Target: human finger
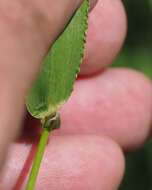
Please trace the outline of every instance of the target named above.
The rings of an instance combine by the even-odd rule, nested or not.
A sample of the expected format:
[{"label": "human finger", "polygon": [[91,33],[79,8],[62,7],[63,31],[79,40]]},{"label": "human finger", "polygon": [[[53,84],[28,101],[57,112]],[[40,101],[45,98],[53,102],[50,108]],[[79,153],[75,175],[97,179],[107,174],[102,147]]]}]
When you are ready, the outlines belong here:
[{"label": "human finger", "polygon": [[125,38],[126,34],[126,26],[127,28],[126,20],[126,16],[124,8],[121,1],[119,0],[99,0],[95,7],[92,11],[89,16],[88,25],[89,25],[87,33],[87,42],[85,48],[85,53],[81,67],[80,71],[80,75],[87,75],[95,73],[100,71],[105,67],[112,63],[115,58],[119,52],[121,48]]},{"label": "human finger", "polygon": [[101,74],[93,77],[89,77],[84,79],[80,79],[76,82],[75,89],[69,101],[62,107],[61,112],[61,128],[60,130],[52,132],[56,135],[75,134],[101,134],[109,136],[117,142],[125,151],[129,151],[137,148],[141,146],[147,139],[150,134],[151,128],[150,128],[152,121],[152,85],[151,81],[142,74],[132,70],[126,69],[108,69]]},{"label": "human finger", "polygon": [[83,1],[79,0],[74,0],[40,1],[16,0],[12,1],[6,0],[2,0],[0,3],[0,11],[1,15],[0,30],[0,37],[1,41],[0,46],[0,80],[1,84],[0,105],[1,105],[0,112],[0,165],[2,162],[6,154],[5,154],[10,143],[16,137],[20,130],[25,107],[25,101],[27,94],[33,83],[39,71],[41,63],[43,62],[44,58],[47,54],[50,47],[56,39],[57,37],[63,30],[69,21],[73,14]]},{"label": "human finger", "polygon": [[[123,175],[124,169],[124,158],[119,146],[109,139],[105,137],[95,136],[91,135],[89,136],[77,136],[73,136],[53,137],[52,135],[46,149],[35,188],[37,190],[45,189],[46,190],[52,189],[53,190],[72,190],[83,190],[85,189],[90,190],[94,189],[99,190],[116,190],[120,183]],[[25,189],[26,179],[29,172],[29,168],[32,162],[35,145],[25,144],[29,142],[25,142],[12,145],[5,169],[3,179],[0,184],[0,189],[10,190],[11,189]]]}]

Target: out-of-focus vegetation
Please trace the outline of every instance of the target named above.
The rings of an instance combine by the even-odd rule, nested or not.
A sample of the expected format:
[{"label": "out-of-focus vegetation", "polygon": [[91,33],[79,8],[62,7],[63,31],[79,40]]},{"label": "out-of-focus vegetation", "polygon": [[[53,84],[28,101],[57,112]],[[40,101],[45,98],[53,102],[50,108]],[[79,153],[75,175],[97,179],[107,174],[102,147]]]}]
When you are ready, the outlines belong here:
[{"label": "out-of-focus vegetation", "polygon": [[[124,3],[126,8],[128,19],[128,33],[124,48],[113,65],[114,66],[129,67],[140,71],[144,73],[152,79],[152,0],[125,0]],[[126,172],[122,183],[119,190],[152,190],[152,142],[149,142],[148,144],[137,152],[133,154],[126,157]]]},{"label": "out-of-focus vegetation", "polygon": [[128,32],[124,47],[121,53],[118,57],[113,66],[123,66],[128,67],[139,70],[140,71],[146,74],[152,79],[152,49],[152,21],[151,23],[152,17],[152,0],[125,0],[124,3],[126,9],[128,20]]}]

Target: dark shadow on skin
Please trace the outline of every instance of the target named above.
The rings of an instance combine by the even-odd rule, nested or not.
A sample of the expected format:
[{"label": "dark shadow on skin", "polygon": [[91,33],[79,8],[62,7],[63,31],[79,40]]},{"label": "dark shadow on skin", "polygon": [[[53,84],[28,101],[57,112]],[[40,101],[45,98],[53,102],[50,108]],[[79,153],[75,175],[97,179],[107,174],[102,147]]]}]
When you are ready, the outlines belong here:
[{"label": "dark shadow on skin", "polygon": [[91,78],[93,78],[101,74],[108,69],[102,69],[92,74],[85,74],[83,75],[79,74],[77,80],[89,79],[88,78],[90,79]]},{"label": "dark shadow on skin", "polygon": [[41,126],[40,125],[40,120],[37,119],[33,117],[27,112],[25,119],[24,125],[20,136],[17,140],[16,142],[19,143],[31,144],[36,143],[39,141],[42,130]]},{"label": "dark shadow on skin", "polygon": [[[27,112],[25,119],[23,128],[21,133],[19,137],[16,141],[16,143],[32,144],[36,143],[37,145],[39,142],[42,131],[43,130],[40,123],[40,120],[33,117]],[[49,143],[49,138],[48,141]]]}]

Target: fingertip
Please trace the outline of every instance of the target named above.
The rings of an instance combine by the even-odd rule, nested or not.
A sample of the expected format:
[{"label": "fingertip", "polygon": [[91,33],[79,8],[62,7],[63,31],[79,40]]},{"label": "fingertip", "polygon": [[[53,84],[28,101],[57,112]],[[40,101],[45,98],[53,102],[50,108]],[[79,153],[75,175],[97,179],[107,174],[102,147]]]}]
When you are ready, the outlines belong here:
[{"label": "fingertip", "polygon": [[119,0],[99,0],[89,16],[88,25],[87,38],[87,42],[85,46],[85,53],[81,67],[80,71],[80,75],[86,75],[98,72],[113,62],[120,50],[123,44],[126,34],[127,27],[126,16],[124,8],[121,1]]},{"label": "fingertip", "polygon": [[[143,74],[137,71],[131,69],[123,68],[114,68],[116,69],[112,69],[108,70],[111,72],[111,79],[117,80],[121,80],[118,85],[115,85],[114,93],[112,99],[115,103],[117,102],[117,109],[121,109],[118,112],[116,110],[112,113],[117,112],[119,115],[117,125],[118,128],[116,129],[118,133],[116,139],[114,138],[124,149],[127,152],[133,151],[141,147],[148,139],[150,135],[151,126],[152,122],[152,84],[151,80]],[[115,99],[116,101],[118,94],[118,90],[120,96],[118,100],[115,102]],[[114,115],[114,119],[115,117],[117,115]],[[113,132],[115,133],[114,130],[113,128]]]},{"label": "fingertip", "polygon": [[[103,153],[105,157],[102,162],[102,159],[101,161],[106,169],[107,169],[107,173],[108,175],[111,174],[111,182],[110,184],[105,182],[106,185],[105,190],[109,189],[111,190],[118,189],[121,182],[123,178],[125,169],[125,160],[124,155],[121,148],[120,147],[117,143],[110,138],[106,136],[99,136],[98,134],[97,138],[99,138],[100,144],[98,141],[99,146],[101,146],[103,150]],[[103,178],[104,179],[106,179],[105,175]],[[105,161],[106,159],[107,161],[107,162]],[[108,181],[110,182],[109,179]],[[102,187],[101,188],[102,190]]]},{"label": "fingertip", "polygon": [[151,128],[150,128],[152,121],[152,85],[150,80],[145,76],[139,72],[128,69],[120,69],[108,69],[104,71],[101,75],[97,75],[91,78],[81,79],[76,82],[75,86],[75,90],[72,95],[68,102],[62,107],[61,116],[61,121],[62,125],[60,130],[54,133],[59,135],[70,134],[103,134],[109,136],[117,142],[125,151],[129,151],[134,150],[140,147],[146,141],[150,134]]}]

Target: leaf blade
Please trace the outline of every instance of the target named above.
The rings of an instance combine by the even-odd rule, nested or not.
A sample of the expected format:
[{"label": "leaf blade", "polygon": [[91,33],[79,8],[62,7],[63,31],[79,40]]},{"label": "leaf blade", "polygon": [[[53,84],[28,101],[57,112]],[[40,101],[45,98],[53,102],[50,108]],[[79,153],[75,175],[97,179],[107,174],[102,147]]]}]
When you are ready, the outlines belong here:
[{"label": "leaf blade", "polygon": [[27,107],[29,111],[34,117],[39,118],[44,118],[55,114],[58,110],[60,105],[67,101],[73,89],[73,85],[76,77],[79,70],[82,59],[84,52],[84,46],[86,39],[86,35],[85,33],[88,26],[87,23],[88,18],[89,0],[85,0],[79,9],[73,17],[68,26],[63,33],[57,40],[53,46],[42,67],[39,75],[36,81],[27,98]]}]

